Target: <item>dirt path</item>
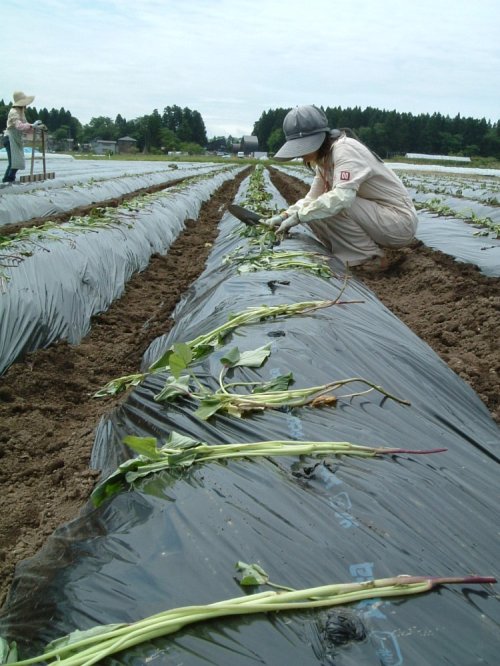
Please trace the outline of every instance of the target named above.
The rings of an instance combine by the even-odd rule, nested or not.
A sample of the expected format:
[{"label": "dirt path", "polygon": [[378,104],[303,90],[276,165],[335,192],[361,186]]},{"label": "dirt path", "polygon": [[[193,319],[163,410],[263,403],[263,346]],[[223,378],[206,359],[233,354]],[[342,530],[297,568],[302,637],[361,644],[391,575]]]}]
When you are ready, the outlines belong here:
[{"label": "dirt path", "polygon": [[[202,208],[198,222],[189,221],[184,232],[172,246],[166,256],[154,256],[147,270],[135,276],[128,284],[124,296],[105,313],[94,318],[90,334],[77,347],[61,343],[31,354],[23,361],[14,365],[0,380],[0,448],[2,493],[0,499],[0,605],[5,601],[16,563],[36,553],[56,527],[76,516],[92,490],[97,476],[88,466],[95,428],[103,415],[113,409],[113,400],[98,401],[90,396],[111,378],[137,371],[144,351],[153,339],[169,330],[173,324],[171,314],[180,297],[201,272],[217,234],[223,206],[231,203],[244,174],[240,174],[235,180],[224,184]],[[384,303],[435,349],[449,365],[473,386],[500,423],[499,388],[500,358],[498,335],[500,299],[500,280],[483,277],[475,268],[454,262],[444,255],[416,245],[403,265],[390,275],[365,280]],[[273,177],[277,187],[289,202],[305,192],[306,186],[294,179],[282,175]]]},{"label": "dirt path", "polygon": [[217,234],[223,206],[231,203],[246,172],[222,185],[211,199],[203,205],[198,220],[187,221],[185,231],[171,246],[167,256],[153,256],[147,270],[136,275],[127,285],[124,295],[105,312],[93,318],[91,331],[78,347],[60,343],[30,354],[21,362],[13,365],[0,379],[0,482],[2,486],[0,501],[0,606],[9,588],[16,563],[34,554],[56,527],[76,516],[92,490],[98,474],[89,469],[89,459],[96,427],[102,415],[112,410],[114,401],[91,398],[93,393],[110,379],[138,371],[144,351],[155,338],[169,331],[173,323],[171,314],[180,298],[202,271]]}]

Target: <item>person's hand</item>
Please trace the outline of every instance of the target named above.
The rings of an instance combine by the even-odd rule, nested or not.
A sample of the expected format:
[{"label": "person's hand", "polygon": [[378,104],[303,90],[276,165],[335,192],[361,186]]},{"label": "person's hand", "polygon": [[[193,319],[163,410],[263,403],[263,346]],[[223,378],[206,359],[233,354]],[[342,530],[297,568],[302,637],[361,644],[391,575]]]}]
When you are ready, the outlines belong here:
[{"label": "person's hand", "polygon": [[41,126],[42,125],[42,121],[38,119],[39,120],[34,121],[34,124],[33,122],[32,126],[37,128]]},{"label": "person's hand", "polygon": [[278,226],[282,223],[285,218],[285,215],[281,214],[277,214],[269,218],[263,218],[259,220],[260,223],[264,225],[272,228]]},{"label": "person's hand", "polygon": [[300,223],[299,215],[295,212],[282,221],[281,225],[278,228],[276,232],[278,234],[285,234],[291,228],[295,226]]}]

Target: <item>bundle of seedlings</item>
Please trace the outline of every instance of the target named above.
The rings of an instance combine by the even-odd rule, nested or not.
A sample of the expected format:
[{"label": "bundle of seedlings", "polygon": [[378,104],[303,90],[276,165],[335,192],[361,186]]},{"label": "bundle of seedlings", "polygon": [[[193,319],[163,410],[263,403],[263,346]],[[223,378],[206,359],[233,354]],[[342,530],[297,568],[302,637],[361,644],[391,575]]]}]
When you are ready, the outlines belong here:
[{"label": "bundle of seedlings", "polygon": [[61,666],[89,666],[100,663],[105,658],[144,643],[179,632],[185,627],[193,624],[218,618],[245,615],[274,613],[297,610],[301,611],[343,605],[374,598],[397,598],[424,593],[443,585],[480,585],[496,583],[496,579],[489,576],[432,577],[403,575],[354,583],[334,584],[296,590],[292,588],[270,582],[267,573],[258,564],[250,565],[240,561],[235,566],[240,572],[240,586],[252,586],[266,584],[276,589],[232,598],[209,604],[180,607],[162,612],[133,623],[100,625],[85,631],[75,631],[48,644],[43,654],[17,662],[17,649],[14,643],[9,644],[4,639],[0,639],[0,663],[15,666],[27,666],[44,662]]},{"label": "bundle of seedlings", "polygon": [[[282,304],[271,306],[250,307],[229,317],[228,321],[214,329],[190,341],[183,343],[191,349],[191,361],[198,361],[224,344],[228,336],[239,326],[254,324],[270,319],[293,316],[299,314],[304,314],[337,305],[343,305],[362,301],[344,301],[340,300],[346,285],[345,282],[336,299],[323,301],[308,301],[291,304]],[[120,377],[112,380],[94,394],[94,397],[102,397],[110,395],[115,395],[131,387],[137,386],[148,376],[170,370],[170,358],[174,352],[174,343],[144,372]]]},{"label": "bundle of seedlings", "polygon": [[[190,369],[194,360],[190,344],[178,343],[174,345],[169,357],[170,372],[162,389],[154,398],[158,402],[172,402],[180,398],[187,398],[197,401],[199,405],[194,413],[199,419],[206,420],[218,412],[225,412],[233,416],[241,417],[247,413],[269,409],[293,408],[306,406],[322,407],[335,405],[339,398],[331,393],[350,384],[361,384],[366,388],[340,396],[345,399],[375,391],[405,406],[410,404],[407,400],[394,396],[382,387],[361,377],[355,377],[336,380],[320,385],[303,388],[290,388],[294,380],[292,372],[261,382],[249,382],[237,381],[228,383],[224,381],[227,371],[239,367],[260,368],[271,353],[271,344],[253,350],[241,352],[236,346],[220,358],[221,368],[218,379],[218,389],[214,391],[203,385],[199,377]],[[245,387],[246,393],[238,393],[233,390],[237,387]],[[189,374],[180,374],[186,370]]]},{"label": "bundle of seedlings", "polygon": [[371,447],[340,441],[313,441],[279,440],[224,444],[211,444],[182,435],[174,431],[170,433],[166,441],[159,446],[157,438],[128,436],[122,442],[138,455],[124,462],[92,492],[91,499],[95,507],[100,506],[105,500],[123,490],[130,490],[138,480],[163,471],[173,472],[186,470],[193,465],[233,459],[261,458],[271,456],[310,456],[319,457],[334,456],[338,457],[347,456],[362,458],[372,458],[385,455],[409,454],[429,454],[443,452],[447,450],[443,448],[428,450],[413,450],[401,448]]},{"label": "bundle of seedlings", "polygon": [[304,270],[323,278],[332,278],[334,274],[329,265],[327,257],[318,253],[312,252],[290,251],[277,251],[270,249],[261,249],[261,251],[251,254],[241,254],[237,251],[224,257],[223,263],[228,264],[236,264],[239,274],[263,270]]}]

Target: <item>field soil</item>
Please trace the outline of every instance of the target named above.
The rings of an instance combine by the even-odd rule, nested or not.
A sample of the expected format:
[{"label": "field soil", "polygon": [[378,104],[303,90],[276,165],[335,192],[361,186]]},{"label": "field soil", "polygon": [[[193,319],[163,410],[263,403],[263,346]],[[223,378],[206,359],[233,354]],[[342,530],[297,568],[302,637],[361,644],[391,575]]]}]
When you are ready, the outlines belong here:
[{"label": "field soil", "polygon": [[[88,468],[95,429],[100,419],[124,398],[97,400],[91,396],[110,379],[138,371],[144,350],[155,338],[167,332],[173,324],[171,314],[178,301],[202,270],[218,231],[217,226],[225,206],[232,202],[245,172],[232,181],[224,184],[202,208],[198,220],[188,220],[185,229],[165,256],[153,256],[148,268],[134,277],[127,285],[123,296],[106,311],[93,319],[90,333],[77,347],[62,342],[29,354],[0,377],[0,481],[2,488],[0,503],[0,606],[4,604],[18,562],[35,554],[55,528],[77,516],[95,485],[99,473]],[[496,421],[500,424],[500,346],[498,342],[500,299],[500,279],[484,277],[476,267],[456,262],[451,258],[415,242],[406,252],[404,261],[386,274],[360,278],[375,292],[379,299],[440,355],[452,369],[474,388]],[[307,187],[297,180],[273,170],[272,181],[290,203],[305,193]]]}]

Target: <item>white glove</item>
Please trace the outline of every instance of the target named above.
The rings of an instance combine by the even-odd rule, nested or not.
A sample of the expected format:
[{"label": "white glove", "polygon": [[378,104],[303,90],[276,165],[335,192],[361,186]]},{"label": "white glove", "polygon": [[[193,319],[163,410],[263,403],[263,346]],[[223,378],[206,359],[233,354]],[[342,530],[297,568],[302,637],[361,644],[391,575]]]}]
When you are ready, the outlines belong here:
[{"label": "white glove", "polygon": [[291,228],[295,226],[300,223],[299,214],[296,212],[284,219],[281,224],[278,228],[276,234],[283,234],[287,232]]},{"label": "white glove", "polygon": [[275,227],[281,224],[285,218],[285,215],[281,214],[277,214],[269,218],[263,218],[259,220],[260,223],[266,226],[273,227]]},{"label": "white glove", "polygon": [[35,122],[31,125],[34,127],[38,127],[42,125],[42,121],[38,119],[39,120],[33,121]]}]

